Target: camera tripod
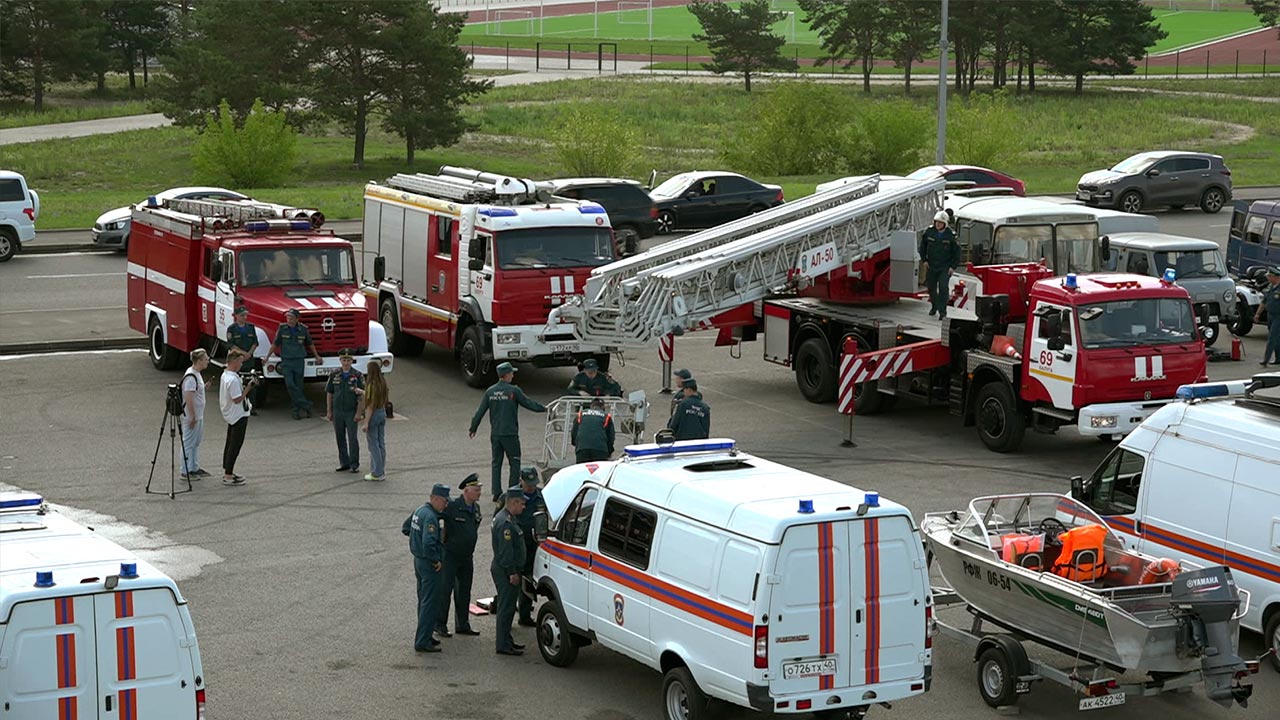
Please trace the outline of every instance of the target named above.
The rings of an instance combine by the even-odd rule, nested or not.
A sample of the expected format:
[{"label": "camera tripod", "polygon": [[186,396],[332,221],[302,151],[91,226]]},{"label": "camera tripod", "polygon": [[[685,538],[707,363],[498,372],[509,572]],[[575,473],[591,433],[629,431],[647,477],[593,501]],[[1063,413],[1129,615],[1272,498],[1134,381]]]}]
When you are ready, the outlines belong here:
[{"label": "camera tripod", "polygon": [[[178,385],[169,383],[166,397],[165,410],[162,420],[145,492],[149,494],[163,494],[174,500],[175,495],[192,491],[190,477],[185,477],[187,488],[180,491],[176,489],[177,465],[176,446],[180,443],[180,424],[184,415],[184,409]],[[151,489],[159,453],[167,427],[170,440],[170,488],[168,492]],[[186,445],[182,445],[182,453],[183,469],[187,467]]]}]

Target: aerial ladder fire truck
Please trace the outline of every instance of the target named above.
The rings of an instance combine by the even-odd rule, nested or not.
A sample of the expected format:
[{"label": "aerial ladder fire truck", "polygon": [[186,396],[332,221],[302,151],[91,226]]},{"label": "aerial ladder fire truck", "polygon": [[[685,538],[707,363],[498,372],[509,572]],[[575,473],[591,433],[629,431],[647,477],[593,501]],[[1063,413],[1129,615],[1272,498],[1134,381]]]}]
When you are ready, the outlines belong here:
[{"label": "aerial ladder fire truck", "polygon": [[1072,423],[1084,435],[1117,436],[1127,433],[1161,405],[1173,399],[1177,386],[1205,378],[1205,356],[1187,293],[1167,279],[1123,275],[1070,275],[1058,278],[1042,261],[966,267],[958,274],[981,280],[978,298],[949,298],[956,311],[940,321],[927,315],[928,304],[916,299],[917,242],[942,206],[944,181],[885,180],[872,176],[853,186],[853,198],[830,204],[827,191],[750,217],[750,229],[721,226],[591,272],[585,295],[554,310],[552,321],[572,324],[582,337],[625,347],[647,346],[666,334],[713,328],[719,330],[718,345],[763,339],[763,359],[793,368],[801,394],[815,403],[836,398],[840,357],[851,339],[856,353],[851,378],[857,414],[871,414],[889,408],[901,394],[947,406],[968,425],[977,425],[981,439],[991,449],[1002,452],[1017,449],[1028,426],[1047,433]]}]

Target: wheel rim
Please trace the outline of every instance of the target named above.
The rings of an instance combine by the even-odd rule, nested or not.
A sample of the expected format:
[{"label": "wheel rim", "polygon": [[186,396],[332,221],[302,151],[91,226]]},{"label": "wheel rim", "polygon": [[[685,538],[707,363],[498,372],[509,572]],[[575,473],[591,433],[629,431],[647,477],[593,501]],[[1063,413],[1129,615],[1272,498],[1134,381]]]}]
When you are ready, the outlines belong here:
[{"label": "wheel rim", "polygon": [[998,663],[994,662],[989,662],[983,667],[982,678],[982,682],[984,690],[989,697],[994,698],[999,697],[1001,693],[1003,685],[1003,673]]},{"label": "wheel rim", "polygon": [[674,223],[672,216],[668,213],[659,214],[658,223],[660,231],[665,234],[671,232]]},{"label": "wheel rim", "polygon": [[558,656],[561,650],[562,635],[558,620],[553,614],[549,613],[543,619],[542,624],[539,630],[539,639],[543,649],[550,656]]},{"label": "wheel rim", "polygon": [[159,325],[154,325],[151,334],[151,351],[153,360],[159,362],[162,360],[164,352],[164,345],[162,333]]},{"label": "wheel rim", "polygon": [[1141,198],[1135,194],[1130,194],[1125,196],[1122,203],[1123,207],[1122,208],[1125,212],[1136,213],[1141,210]]},{"label": "wheel rim", "polygon": [[467,375],[472,376],[479,374],[479,354],[474,342],[469,339],[464,342],[460,353],[462,368]]},{"label": "wheel rim", "polygon": [[1271,640],[1271,649],[1277,653],[1280,653],[1280,625],[1278,625],[1273,632]]},{"label": "wheel rim", "polygon": [[980,425],[984,433],[993,438],[998,437],[1003,434],[1006,422],[1005,411],[1002,405],[994,398],[989,398],[983,402],[979,416]]},{"label": "wheel rim", "polygon": [[1215,190],[1211,190],[1206,193],[1205,202],[1205,207],[1211,211],[1215,211],[1221,208],[1223,203],[1222,192]]},{"label": "wheel rim", "polygon": [[396,340],[396,330],[394,326],[394,318],[390,307],[383,309],[380,322],[384,329],[388,341],[388,345],[394,344]]},{"label": "wheel rim", "polygon": [[4,235],[0,235],[0,257],[8,255],[11,250],[11,243],[8,237]]},{"label": "wheel rim", "polygon": [[671,718],[688,718],[689,714],[688,707],[688,696],[681,682],[674,681],[667,686],[666,697],[667,715]]}]

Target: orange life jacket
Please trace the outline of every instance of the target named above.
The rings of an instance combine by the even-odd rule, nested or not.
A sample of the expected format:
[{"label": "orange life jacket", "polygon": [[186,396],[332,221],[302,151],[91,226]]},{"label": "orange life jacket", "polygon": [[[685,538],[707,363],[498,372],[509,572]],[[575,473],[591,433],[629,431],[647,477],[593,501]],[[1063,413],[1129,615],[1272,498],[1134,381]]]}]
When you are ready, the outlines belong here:
[{"label": "orange life jacket", "polygon": [[1085,582],[1100,579],[1105,573],[1104,541],[1108,530],[1097,523],[1073,528],[1059,535],[1062,547],[1053,568],[1054,573],[1066,579],[1078,582]]},{"label": "orange life jacket", "polygon": [[1021,565],[1025,556],[1031,553],[1043,553],[1045,535],[1041,534],[1030,535],[1018,533],[1012,533],[1001,536],[1002,547],[1001,556],[1005,562]]}]

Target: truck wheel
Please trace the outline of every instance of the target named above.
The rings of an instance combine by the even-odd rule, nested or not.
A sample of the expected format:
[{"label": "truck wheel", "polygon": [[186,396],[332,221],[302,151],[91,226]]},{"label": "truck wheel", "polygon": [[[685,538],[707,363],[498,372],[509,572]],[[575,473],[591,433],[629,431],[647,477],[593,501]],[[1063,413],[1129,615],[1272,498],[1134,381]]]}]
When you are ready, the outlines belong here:
[{"label": "truck wheel", "polygon": [[0,262],[7,262],[17,253],[18,247],[18,242],[15,234],[6,228],[0,231]]},{"label": "truck wheel", "polygon": [[657,233],[661,235],[669,234],[675,231],[676,227],[676,216],[671,210],[664,210],[659,213],[657,220]]},{"label": "truck wheel", "polygon": [[976,403],[976,422],[981,439],[988,448],[997,452],[1011,452],[1020,447],[1025,431],[1025,420],[1020,413],[1011,391],[1008,386],[997,380],[982,386],[978,393]]},{"label": "truck wheel", "polygon": [[1014,705],[1017,701],[1016,678],[1010,660],[1004,650],[998,647],[989,647],[980,654],[977,663],[977,677],[979,689],[983,699],[989,706],[996,708]]},{"label": "truck wheel", "polygon": [[1200,200],[1199,205],[1203,212],[1211,214],[1215,214],[1220,211],[1225,203],[1225,194],[1220,188],[1212,187],[1205,190]]},{"label": "truck wheel", "polygon": [[1217,341],[1220,334],[1220,323],[1211,323],[1202,327],[1205,332],[1202,333],[1203,341],[1206,347],[1212,347]]},{"label": "truck wheel", "polygon": [[158,370],[167,371],[175,369],[180,361],[180,353],[166,343],[162,326],[158,320],[153,318],[150,323],[148,332],[149,338],[149,354],[154,365]]},{"label": "truck wheel", "polygon": [[1121,211],[1128,213],[1140,213],[1143,207],[1143,199],[1141,194],[1135,190],[1130,190],[1123,194],[1119,199],[1118,206]]},{"label": "truck wheel", "polygon": [[878,391],[878,380],[859,384],[854,391],[854,406],[855,414],[862,415],[874,415],[891,409],[897,400],[896,396],[883,394]]},{"label": "truck wheel", "polygon": [[485,357],[483,347],[483,340],[478,326],[472,324],[463,330],[459,351],[459,358],[460,366],[466,382],[470,387],[485,388],[492,384],[496,379],[494,364],[491,359]]},{"label": "truck wheel", "polygon": [[549,664],[556,667],[568,667],[576,660],[579,648],[572,635],[560,604],[554,600],[548,600],[541,605],[538,611],[536,624],[538,649],[544,660]]},{"label": "truck wheel", "polygon": [[1272,667],[1275,671],[1280,672],[1280,608],[1272,610],[1268,619],[1265,624],[1263,636],[1266,649],[1271,650],[1269,661]]},{"label": "truck wheel", "polygon": [[415,337],[402,332],[398,319],[395,303],[390,299],[385,299],[380,306],[379,319],[388,339],[388,346],[392,353],[399,357],[412,357],[420,354],[424,346],[424,341],[420,338]]},{"label": "truck wheel", "polygon": [[686,667],[680,666],[671,669],[665,675],[663,681],[663,698],[664,720],[705,720],[710,716],[708,698],[698,686],[692,675]]},{"label": "truck wheel", "polygon": [[822,338],[811,338],[802,342],[795,353],[794,366],[798,388],[807,400],[814,403],[827,403],[833,401],[836,396],[837,377],[830,350]]},{"label": "truck wheel", "polygon": [[1248,334],[1253,326],[1253,312],[1246,301],[1242,298],[1238,298],[1236,306],[1237,312],[1237,317],[1231,328],[1232,333],[1238,336],[1242,337]]}]

